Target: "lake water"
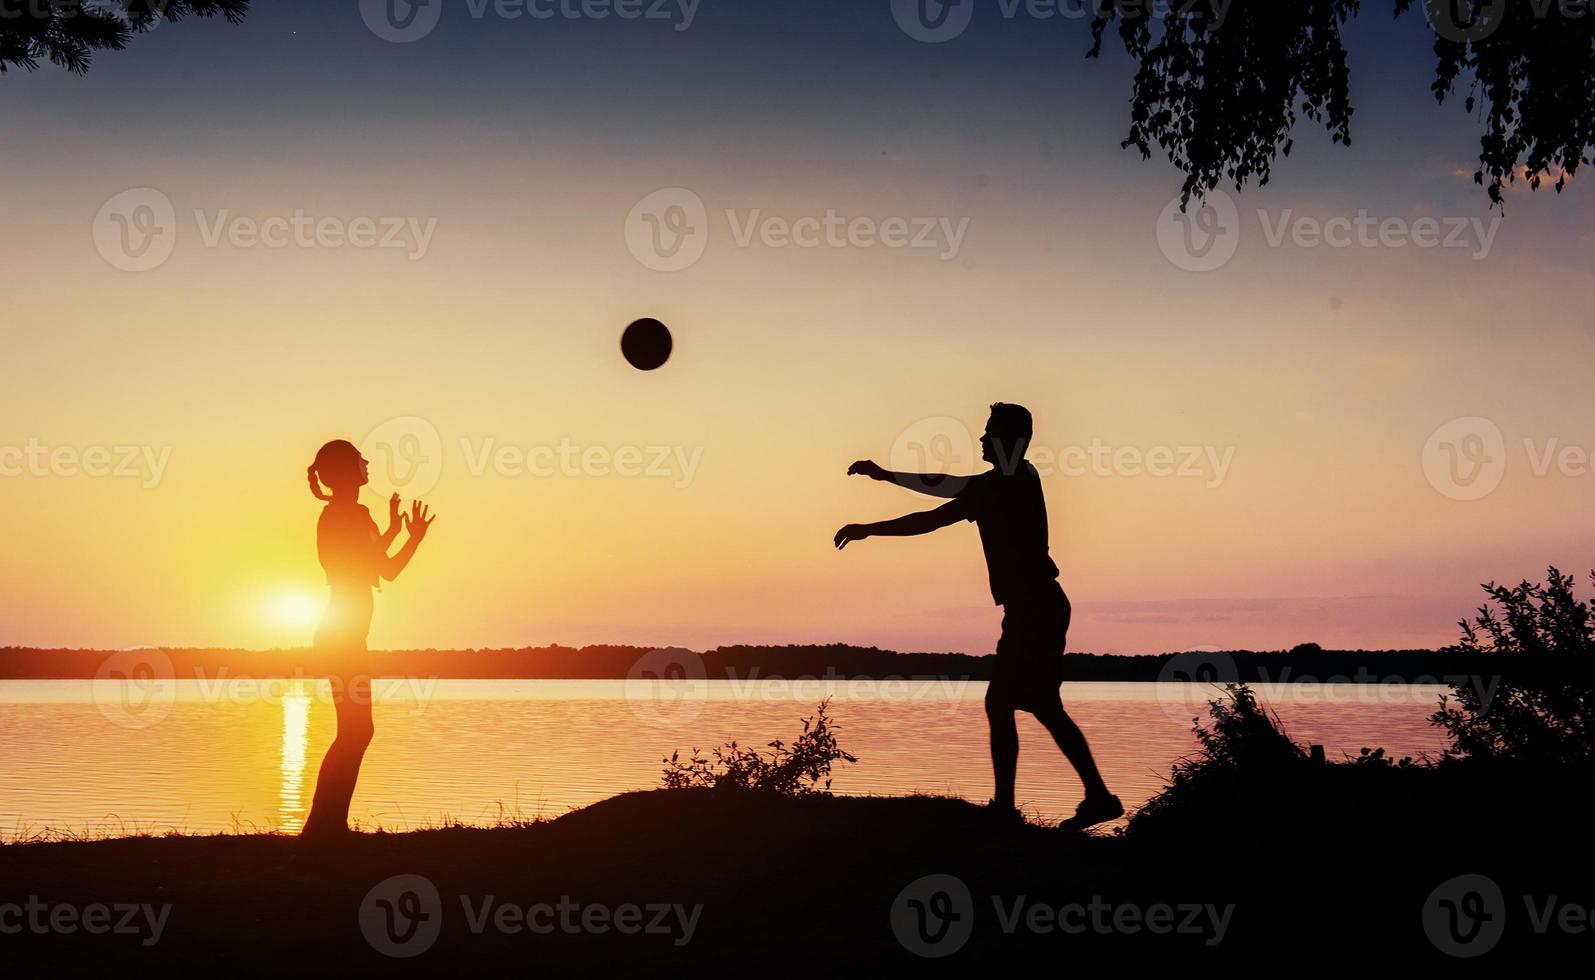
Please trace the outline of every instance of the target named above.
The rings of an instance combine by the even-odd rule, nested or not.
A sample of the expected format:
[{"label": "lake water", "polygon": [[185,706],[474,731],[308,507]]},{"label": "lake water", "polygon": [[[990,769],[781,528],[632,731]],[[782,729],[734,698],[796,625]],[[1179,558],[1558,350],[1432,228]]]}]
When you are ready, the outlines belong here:
[{"label": "lake water", "polygon": [[[981,682],[713,681],[644,689],[626,680],[379,680],[375,707],[376,737],[367,756],[351,815],[365,828],[412,829],[450,820],[491,825],[502,813],[551,817],[627,790],[658,787],[662,756],[735,739],[747,746],[794,737],[822,697],[829,697],[841,744],[860,760],[835,772],[834,792],[849,794],[945,793],[983,802],[992,793]],[[165,681],[143,686],[92,681],[0,681],[0,840],[46,830],[85,833],[298,829],[306,814],[317,768],[336,727],[327,684],[300,679],[270,682]],[[1197,684],[1069,683],[1063,689],[1064,702],[1089,737],[1107,781],[1129,807],[1159,791],[1173,761],[1196,749],[1189,721],[1217,689]],[[1261,685],[1256,689],[1297,742],[1323,744],[1331,759],[1379,745],[1396,755],[1437,754],[1446,741],[1427,721],[1445,688],[1437,685]],[[1053,820],[1069,815],[1080,798],[1080,785],[1042,728],[1022,713],[1019,797],[1029,813]]]}]

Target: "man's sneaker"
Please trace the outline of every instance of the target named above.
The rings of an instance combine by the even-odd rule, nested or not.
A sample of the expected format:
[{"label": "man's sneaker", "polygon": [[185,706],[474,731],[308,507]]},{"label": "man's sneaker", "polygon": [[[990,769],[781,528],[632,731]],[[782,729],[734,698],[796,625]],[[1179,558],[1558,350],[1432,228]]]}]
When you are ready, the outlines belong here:
[{"label": "man's sneaker", "polygon": [[1124,811],[1118,796],[1102,794],[1092,797],[1088,797],[1078,805],[1075,816],[1060,823],[1059,827],[1063,830],[1078,831],[1094,825],[1114,820],[1122,816]]}]

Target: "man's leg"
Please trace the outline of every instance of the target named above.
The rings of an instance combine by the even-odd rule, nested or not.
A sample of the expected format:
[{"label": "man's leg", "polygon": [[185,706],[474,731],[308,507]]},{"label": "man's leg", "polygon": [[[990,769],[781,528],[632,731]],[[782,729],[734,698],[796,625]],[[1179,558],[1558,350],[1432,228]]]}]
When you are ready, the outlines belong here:
[{"label": "man's leg", "polygon": [[1034,716],[1050,733],[1064,755],[1082,779],[1088,799],[1110,795],[1100,774],[1086,739],[1079,727],[1066,712],[1056,694],[1049,701],[1039,706]]},{"label": "man's leg", "polygon": [[1015,806],[1015,794],[1016,774],[1019,745],[1013,707],[994,700],[989,693],[984,704],[990,728],[990,746],[994,776],[993,806],[1000,811],[1012,810]]}]

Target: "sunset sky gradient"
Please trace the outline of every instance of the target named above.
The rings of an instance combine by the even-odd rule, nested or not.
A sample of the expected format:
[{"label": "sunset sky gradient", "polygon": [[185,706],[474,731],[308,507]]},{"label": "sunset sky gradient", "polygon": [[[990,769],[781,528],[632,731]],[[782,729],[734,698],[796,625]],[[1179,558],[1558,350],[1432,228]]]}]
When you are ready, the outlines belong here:
[{"label": "sunset sky gradient", "polygon": [[[1569,463],[1538,474],[1527,447],[1595,447],[1595,275],[1591,188],[1512,192],[1487,256],[1454,249],[1269,246],[1257,215],[1495,218],[1472,176],[1480,126],[1457,105],[1435,106],[1423,20],[1369,9],[1349,30],[1356,115],[1349,149],[1305,124],[1270,185],[1237,196],[1244,231],[1237,257],[1216,272],[1188,273],[1160,252],[1154,224],[1181,182],[1167,162],[1118,149],[1128,125],[1129,63],[1119,54],[1088,62],[1084,21],[1005,19],[986,6],[960,39],[924,45],[900,32],[886,3],[703,2],[689,31],[649,22],[471,19],[460,5],[424,41],[392,45],[367,30],[354,3],[258,2],[243,26],[198,21],[162,27],[78,78],[52,68],[0,79],[6,304],[0,447],[170,447],[160,481],[28,471],[0,478],[10,558],[0,567],[0,643],[42,646],[305,646],[323,589],[304,469],[325,439],[361,439],[390,418],[423,418],[438,435],[442,471],[425,498],[440,518],[408,573],[378,596],[373,647],[847,642],[917,650],[991,651],[997,630],[974,526],[832,550],[836,527],[929,507],[934,501],[843,474],[858,457],[886,462],[925,432],[950,433],[954,457],[996,399],[1031,407],[1040,447],[1195,447],[1231,458],[1223,478],[1047,472],[1054,553],[1076,610],[1070,649],[1132,653],[1200,648],[1405,647],[1449,643],[1486,582],[1589,567],[1595,476]],[[955,259],[915,249],[739,246],[727,224],[760,215],[969,219]],[[424,257],[384,249],[207,246],[195,214],[436,220]],[[702,260],[683,272],[653,272],[629,253],[622,226],[637,200],[670,186],[692,189],[707,205],[713,231]],[[91,227],[104,201],[139,186],[160,189],[177,208],[177,249],[157,270],[125,273],[97,253]],[[1425,440],[1450,420],[1477,415],[1499,426],[1507,451],[1500,488],[1476,501],[1452,500],[1425,478]],[[690,476],[540,475],[472,465],[484,452],[566,445],[697,458]],[[661,371],[639,374],[618,356],[620,328],[643,315],[672,325],[677,352]],[[365,502],[386,523],[378,486]]]}]

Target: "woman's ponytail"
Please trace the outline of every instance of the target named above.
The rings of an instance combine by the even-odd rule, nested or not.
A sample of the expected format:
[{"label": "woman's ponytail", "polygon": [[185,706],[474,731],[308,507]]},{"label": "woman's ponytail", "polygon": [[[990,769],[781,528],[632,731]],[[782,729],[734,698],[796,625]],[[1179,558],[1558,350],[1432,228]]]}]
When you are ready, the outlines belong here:
[{"label": "woman's ponytail", "polygon": [[326,502],[330,502],[331,496],[324,491],[317,470],[317,465],[313,463],[307,470],[307,475],[310,491],[317,499]]}]

